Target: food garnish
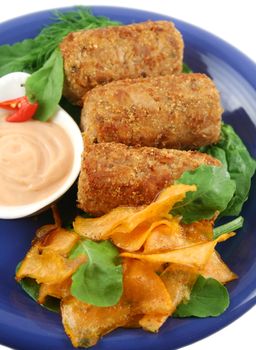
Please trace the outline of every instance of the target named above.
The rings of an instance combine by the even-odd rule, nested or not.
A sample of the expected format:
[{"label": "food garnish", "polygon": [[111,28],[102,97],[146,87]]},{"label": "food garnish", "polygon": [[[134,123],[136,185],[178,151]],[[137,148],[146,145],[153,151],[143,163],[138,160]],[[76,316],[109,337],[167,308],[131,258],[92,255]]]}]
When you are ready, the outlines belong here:
[{"label": "food garnish", "polygon": [[221,216],[235,216],[240,214],[243,204],[247,200],[251,184],[251,179],[255,172],[256,166],[256,161],[252,158],[242,140],[236,133],[232,126],[224,123],[222,123],[220,140],[217,144],[200,148],[200,152],[205,152],[220,160],[229,173],[231,179],[235,182],[236,186],[235,192],[231,200],[225,210],[221,214]]},{"label": "food garnish", "polygon": [[41,121],[46,121],[54,115],[57,109],[60,100],[62,95],[63,83],[64,79],[63,66],[63,61],[62,56],[59,49],[56,49],[49,58],[39,70],[35,72],[27,79],[25,84],[26,94],[31,102],[38,101],[39,107],[33,118],[37,119]]},{"label": "food garnish", "polygon": [[12,45],[4,45],[0,46],[0,77],[9,73],[16,71],[24,71],[28,73],[32,73],[40,69],[49,58],[62,40],[67,34],[73,31],[77,31],[83,29],[91,29],[101,27],[111,26],[121,24],[102,16],[96,16],[92,15],[91,11],[86,8],[78,7],[77,10],[65,12],[54,11],[53,14],[52,23],[44,27],[36,37],[32,39],[27,39],[21,42],[16,43]]},{"label": "food garnish", "polygon": [[118,257],[118,250],[110,241],[94,242],[90,240],[80,240],[69,255],[69,259],[73,259],[84,254],[87,258],[86,262],[82,264],[72,276],[71,294],[79,300],[94,305],[104,307],[115,305],[119,301],[123,291],[122,278],[122,268],[120,259]]},{"label": "food garnish", "polygon": [[11,111],[13,111],[13,113],[12,114],[7,116],[5,121],[12,122],[23,122],[31,119],[35,114],[38,108],[38,103],[36,102],[31,103],[28,99],[27,96],[23,96],[18,98],[1,102],[0,103],[0,108]]},{"label": "food garnish", "polygon": [[198,187],[196,192],[189,192],[184,200],[173,208],[173,213],[176,215],[182,215],[182,219],[184,223],[189,223],[203,219],[211,219],[216,211],[222,212],[225,210],[233,196],[236,187],[234,181],[230,179],[230,175],[224,166],[210,166],[202,165],[193,171],[184,172],[180,178],[175,182],[186,184],[194,184]]},{"label": "food garnish", "polygon": [[[90,29],[114,25],[118,25],[119,23],[100,16],[93,16],[89,10],[84,8],[80,8],[76,11],[61,13],[55,10],[55,22],[45,28],[33,39],[27,39],[19,43],[11,45],[4,45],[0,46],[0,77],[14,71],[24,71],[32,74],[28,79],[26,83],[26,94],[30,102],[34,105],[36,101],[39,105],[38,111],[31,116],[41,121],[46,121],[51,118],[56,111],[57,107],[62,95],[64,77],[63,68],[63,60],[58,46],[61,41],[69,32],[76,31],[80,29]],[[26,119],[23,115],[8,121],[25,121]]]},{"label": "food garnish", "polygon": [[[46,307],[56,310],[56,304],[51,303],[60,299],[60,310],[64,327],[74,346],[93,346],[101,336],[116,328],[136,326],[155,333],[169,316],[182,317],[194,316],[199,317],[217,316],[226,310],[229,304],[228,290],[222,284],[237,278],[221,259],[215,249],[216,244],[234,236],[234,232],[220,234],[214,239],[214,219],[197,221],[189,224],[184,224],[181,216],[171,215],[172,208],[184,199],[187,193],[196,193],[196,185],[176,184],[163,190],[155,201],[148,206],[134,207],[120,207],[99,218],[90,218],[76,217],[72,231],[57,226],[49,227],[49,232],[34,241],[31,248],[17,269],[16,279],[34,300]],[[241,219],[238,223],[232,223],[231,228],[241,224]]]},{"label": "food garnish", "polygon": [[193,316],[197,317],[218,316],[229,306],[229,297],[227,289],[219,282],[215,279],[211,278],[204,278],[203,276],[199,276],[192,289],[189,300],[181,303],[177,308],[174,314],[175,317],[188,317]]},{"label": "food garnish", "polygon": [[217,227],[213,230],[214,235],[214,239],[218,238],[221,235],[229,232],[234,231],[242,227],[243,227],[244,220],[242,216],[240,216],[230,222],[227,223]]}]

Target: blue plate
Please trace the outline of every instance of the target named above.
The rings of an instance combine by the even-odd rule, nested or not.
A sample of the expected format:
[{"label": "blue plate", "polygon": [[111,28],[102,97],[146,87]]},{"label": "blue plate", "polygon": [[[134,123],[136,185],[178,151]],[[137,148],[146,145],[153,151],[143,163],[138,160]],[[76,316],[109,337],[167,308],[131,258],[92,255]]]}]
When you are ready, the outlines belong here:
[{"label": "blue plate", "polygon": [[[227,325],[243,314],[256,303],[256,217],[255,213],[256,205],[253,201],[256,196],[256,182],[254,177],[249,199],[245,205],[242,213],[245,218],[244,227],[236,237],[222,244],[221,251],[223,258],[228,264],[240,277],[237,281],[232,282],[228,286],[231,298],[231,304],[227,311],[218,318],[196,319],[169,319],[157,334],[150,334],[140,330],[119,329],[104,337],[94,349],[98,350],[109,349],[114,350],[175,349],[196,341],[213,333]],[[14,281],[15,266],[22,259],[29,246],[37,227],[49,221],[50,217],[47,213],[36,218],[13,220],[0,220],[0,273],[1,277],[0,300],[0,339],[1,343],[17,349],[36,350],[60,349],[65,350],[72,349],[71,343],[65,334],[59,316],[43,309],[29,298]],[[185,43],[185,62],[196,72],[203,72],[211,76],[216,83],[221,93],[223,105],[225,109],[224,120],[233,125],[236,131],[244,141],[252,155],[256,157],[256,92],[256,65],[237,50],[218,38],[198,28],[178,20],[172,19],[183,35]],[[45,11],[13,19],[0,25],[0,44],[11,43],[35,36],[41,28],[51,22],[52,11]],[[149,20],[170,20],[170,18],[162,15],[138,10],[112,7],[92,7],[94,15],[104,15],[125,24]],[[62,202],[63,211],[68,213],[68,204],[73,195],[71,191]]]}]

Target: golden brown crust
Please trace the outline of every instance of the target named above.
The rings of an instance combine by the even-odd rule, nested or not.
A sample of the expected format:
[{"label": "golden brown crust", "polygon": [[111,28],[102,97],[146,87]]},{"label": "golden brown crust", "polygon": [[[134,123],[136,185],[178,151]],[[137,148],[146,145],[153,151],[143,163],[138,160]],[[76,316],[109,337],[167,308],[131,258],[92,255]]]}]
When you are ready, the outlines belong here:
[{"label": "golden brown crust", "polygon": [[78,188],[78,206],[83,210],[97,216],[108,212],[112,209],[118,206],[137,206],[150,203],[162,189],[173,183],[175,179],[178,179],[185,170],[192,170],[203,164],[214,165],[219,166],[220,162],[208,155],[194,151],[185,151],[161,149],[147,147],[137,148],[115,143],[101,143],[99,144],[87,145],[83,155],[82,165]]},{"label": "golden brown crust", "polygon": [[97,87],[86,94],[81,117],[81,127],[88,135],[90,142],[120,142],[128,145],[143,146],[150,146],[162,148],[193,149],[210,144],[215,143],[219,140],[220,133],[222,108],[220,102],[220,96],[212,80],[202,73],[170,75],[159,77],[121,80]]},{"label": "golden brown crust", "polygon": [[122,26],[102,28],[71,33],[65,38],[60,45],[64,60],[65,80],[64,95],[76,104],[82,105],[84,94],[89,90],[98,85],[121,79],[163,75],[180,72],[182,68],[183,52],[183,42],[181,34],[179,33],[172,22],[162,21],[148,21],[146,22]]}]

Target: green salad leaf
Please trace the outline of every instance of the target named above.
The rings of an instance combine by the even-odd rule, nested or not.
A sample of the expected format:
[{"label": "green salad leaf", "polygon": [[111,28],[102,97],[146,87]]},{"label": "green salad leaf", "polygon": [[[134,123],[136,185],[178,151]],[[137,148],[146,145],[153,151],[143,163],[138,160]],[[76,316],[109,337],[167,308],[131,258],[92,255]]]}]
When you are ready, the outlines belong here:
[{"label": "green salad leaf", "polygon": [[184,172],[180,178],[175,183],[194,184],[197,186],[197,191],[187,193],[183,201],[176,203],[171,212],[174,215],[181,215],[183,223],[191,223],[203,219],[208,219],[212,218],[216,211],[224,211],[233,196],[235,189],[235,184],[233,180],[231,180],[228,171],[223,167],[202,165],[193,171]]},{"label": "green salad leaf", "polygon": [[51,55],[49,59],[45,63],[42,68],[41,68],[30,76],[26,81],[25,86],[26,90],[26,94],[31,102],[37,102],[39,106],[34,118],[41,121],[45,121],[52,117],[56,111],[60,100],[61,99],[64,79],[63,63],[63,59],[61,54],[60,49],[56,49]]},{"label": "green salad leaf", "polygon": [[37,302],[38,299],[40,286],[34,279],[30,278],[23,278],[19,283],[22,288],[33,300]]},{"label": "green salad leaf", "polygon": [[231,179],[236,183],[236,189],[233,196],[225,210],[224,209],[220,216],[235,216],[240,214],[243,204],[247,199],[251,184],[251,180],[256,168],[256,162],[250,155],[246,147],[240,138],[231,126],[223,123],[221,130],[221,137],[218,144],[210,146],[202,147],[200,151],[207,153],[220,160],[229,172]]},{"label": "green salad leaf", "polygon": [[212,278],[205,278],[200,275],[197,280],[192,289],[189,300],[181,303],[177,308],[173,316],[182,318],[191,316],[200,317],[218,316],[226,310],[229,305],[229,295],[227,290],[221,283],[216,280]]},{"label": "green salad leaf", "polygon": [[193,72],[191,68],[185,63],[183,63],[182,72],[183,73],[192,73]]},{"label": "green salad leaf", "polygon": [[27,80],[25,85],[26,89],[26,94],[31,102],[37,102],[39,106],[34,118],[42,121],[46,121],[53,116],[56,111],[61,98],[64,78],[62,55],[58,46],[63,39],[68,33],[79,30],[110,26],[119,25],[120,23],[101,16],[95,16],[86,8],[78,7],[76,11],[61,12],[55,11],[55,16],[53,19],[53,23],[47,26],[33,39],[27,39],[21,42],[11,45],[4,45],[0,46],[0,77],[8,73],[19,71],[25,71],[29,73],[33,73]]},{"label": "green salad leaf", "polygon": [[78,7],[77,10],[64,12],[54,11],[53,14],[53,22],[42,29],[42,31],[33,39],[27,39],[21,42],[11,45],[4,45],[0,46],[0,77],[8,73],[19,71],[24,71],[29,73],[33,73],[42,67],[44,63],[48,60],[53,52],[62,40],[68,33],[84,29],[90,29],[109,26],[119,25],[120,23],[101,16],[94,16],[86,7]]},{"label": "green salad leaf", "polygon": [[213,230],[214,236],[214,240],[223,234],[231,232],[236,230],[242,227],[243,225],[244,220],[242,216],[239,216],[239,217],[233,220],[232,221],[215,228]]},{"label": "green salad leaf", "polygon": [[80,255],[84,255],[87,256],[88,260],[80,266],[76,272],[72,276],[71,294],[79,300],[93,305],[105,307],[117,304],[123,292],[122,267],[118,250],[110,241],[95,242],[90,240],[81,240],[70,253],[69,258],[73,259]]},{"label": "green salad leaf", "polygon": [[17,71],[25,71],[29,73],[31,72],[31,68],[28,67],[27,62],[33,59],[31,52],[35,49],[35,44],[33,39],[27,39],[23,41],[12,45],[4,45],[0,46],[0,77],[9,73]]},{"label": "green salad leaf", "polygon": [[[38,302],[38,299],[40,286],[34,279],[26,277],[22,279],[22,280],[18,282],[21,287],[34,301]],[[60,300],[56,298],[48,296],[44,304],[39,304],[44,307],[50,311],[58,313],[60,312]],[[21,263],[19,263],[16,268],[16,272],[19,268]]]}]

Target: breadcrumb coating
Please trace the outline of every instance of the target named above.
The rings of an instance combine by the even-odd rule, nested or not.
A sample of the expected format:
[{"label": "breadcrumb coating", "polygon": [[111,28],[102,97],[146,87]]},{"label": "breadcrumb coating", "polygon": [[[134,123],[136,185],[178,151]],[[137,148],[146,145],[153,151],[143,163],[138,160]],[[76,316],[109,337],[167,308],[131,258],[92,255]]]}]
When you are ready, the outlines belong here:
[{"label": "breadcrumb coating", "polygon": [[204,74],[193,73],[189,74],[168,75],[159,77],[121,80],[97,87],[86,94],[84,105],[81,116],[81,127],[87,134],[91,143],[96,142],[119,142],[127,145],[142,146],[149,146],[161,148],[192,149],[218,142],[220,135],[222,110],[219,93],[211,79]]},{"label": "breadcrumb coating", "polygon": [[182,68],[183,54],[184,45],[181,35],[172,22],[166,21],[146,21],[148,22],[137,23],[129,25],[101,28],[70,33],[65,37],[60,46],[64,60],[65,81],[64,88],[64,95],[72,102],[82,106],[84,94],[95,86],[108,83],[112,81],[128,78],[133,78],[164,75],[181,72]]},{"label": "breadcrumb coating", "polygon": [[203,164],[219,166],[222,163],[208,155],[194,151],[186,151],[162,149],[147,147],[130,147],[123,144],[113,143],[100,143],[98,144],[86,145],[83,155],[82,164],[78,187],[78,206],[83,210],[96,216],[106,213],[118,206],[137,206],[151,203],[161,190],[171,184],[182,175],[182,173],[188,170],[193,170]]}]

